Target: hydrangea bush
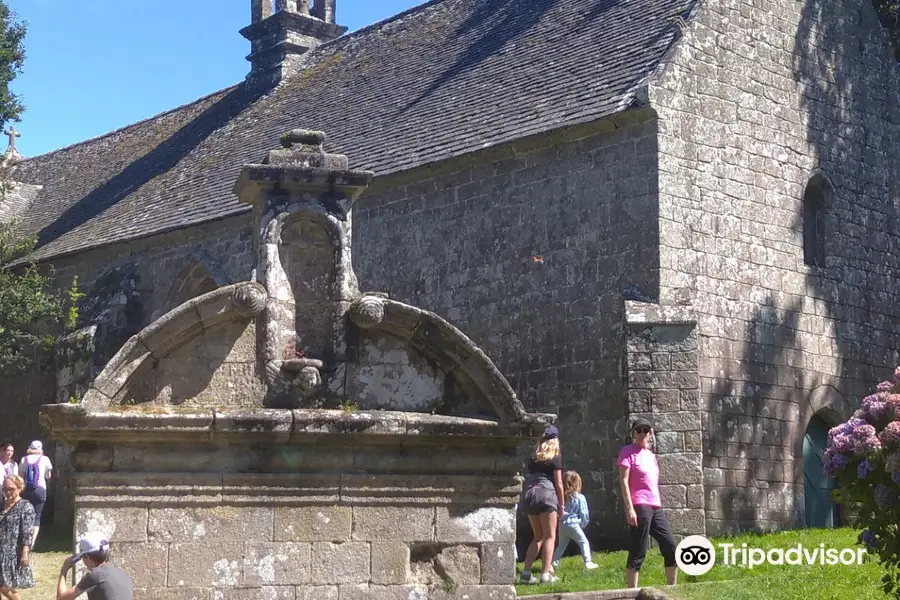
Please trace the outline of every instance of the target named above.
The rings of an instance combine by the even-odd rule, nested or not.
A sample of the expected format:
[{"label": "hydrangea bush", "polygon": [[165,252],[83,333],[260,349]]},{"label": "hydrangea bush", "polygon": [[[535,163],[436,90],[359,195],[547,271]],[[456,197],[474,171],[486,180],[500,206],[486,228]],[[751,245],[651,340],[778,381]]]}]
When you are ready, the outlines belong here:
[{"label": "hydrangea bush", "polygon": [[868,553],[877,557],[886,571],[883,581],[885,592],[900,599],[900,366],[895,370],[892,380],[880,383],[875,393],[863,399],[861,406],[847,422],[833,428],[829,431],[827,448],[824,457],[826,474],[836,480],[835,500],[841,503],[854,506],[858,511],[857,525],[864,529],[858,541],[867,547]]}]

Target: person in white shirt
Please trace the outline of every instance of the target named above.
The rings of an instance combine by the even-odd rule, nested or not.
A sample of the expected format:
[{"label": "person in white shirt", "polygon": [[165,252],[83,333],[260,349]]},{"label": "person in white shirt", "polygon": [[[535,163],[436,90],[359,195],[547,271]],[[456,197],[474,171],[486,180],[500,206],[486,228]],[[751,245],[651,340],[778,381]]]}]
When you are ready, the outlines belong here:
[{"label": "person in white shirt", "polygon": [[13,458],[14,454],[14,445],[10,442],[4,442],[0,447],[0,465],[5,473],[5,476],[18,475],[18,465]]},{"label": "person in white shirt", "polygon": [[37,540],[40,527],[42,513],[47,499],[47,480],[51,479],[52,469],[52,464],[49,458],[43,454],[42,441],[36,440],[31,442],[19,466],[20,474],[26,484],[22,496],[33,505],[35,512],[35,524],[32,542],[32,548]]}]

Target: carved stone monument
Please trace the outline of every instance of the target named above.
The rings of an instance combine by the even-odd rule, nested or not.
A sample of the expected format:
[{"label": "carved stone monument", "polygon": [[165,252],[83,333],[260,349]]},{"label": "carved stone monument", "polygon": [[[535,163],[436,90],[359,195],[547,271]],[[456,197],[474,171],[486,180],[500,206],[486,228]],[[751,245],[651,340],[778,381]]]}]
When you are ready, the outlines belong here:
[{"label": "carved stone monument", "polygon": [[223,287],[184,303],[133,337],[109,363],[80,403],[45,405],[41,418],[56,439],[71,443],[76,536],[99,530],[111,536],[116,562],[131,572],[141,598],[342,600],[352,598],[513,598],[515,504],[521,485],[516,448],[537,438],[553,416],[529,414],[488,357],[457,329],[435,314],[387,298],[384,294],[360,294],[351,264],[351,206],[371,181],[372,173],[348,170],[347,157],[323,152],[324,133],[292,130],[261,163],[244,167],[234,191],[253,207],[258,261],[251,281]]}]

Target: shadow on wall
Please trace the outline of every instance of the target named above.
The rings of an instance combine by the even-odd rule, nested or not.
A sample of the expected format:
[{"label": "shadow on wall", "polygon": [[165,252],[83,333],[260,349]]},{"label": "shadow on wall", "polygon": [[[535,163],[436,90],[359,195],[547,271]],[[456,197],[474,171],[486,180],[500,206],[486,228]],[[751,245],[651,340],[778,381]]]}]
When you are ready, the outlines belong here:
[{"label": "shadow on wall", "polygon": [[[803,493],[797,493],[795,503],[785,496],[792,484],[803,490],[802,441],[809,419],[816,413],[833,423],[854,408],[862,397],[898,363],[899,337],[892,326],[900,317],[894,298],[899,290],[889,274],[899,269],[897,226],[900,221],[896,199],[896,148],[900,148],[900,122],[894,109],[898,72],[887,38],[881,35],[875,11],[866,3],[805,0],[794,44],[793,72],[807,121],[801,125],[817,166],[805,176],[823,185],[822,220],[813,235],[823,247],[818,258],[808,260],[805,273],[795,275],[803,286],[765,302],[747,325],[744,342],[729,379],[720,379],[711,395],[705,443],[711,456],[726,457],[717,472],[712,464],[706,467],[718,481],[707,492],[721,512],[710,518],[721,519],[728,529],[766,529],[775,521],[803,522]],[[798,209],[805,190],[799,190],[794,232],[809,245],[809,215]],[[827,363],[838,359],[838,389],[822,391]],[[806,324],[824,318],[831,326],[810,331]],[[779,473],[781,458],[795,461],[793,471]],[[772,485],[783,478],[784,486]]]},{"label": "shadow on wall", "polygon": [[[825,0],[805,0],[794,46],[794,77],[802,93],[801,108],[807,112],[806,139],[818,158],[817,170],[828,180],[822,236],[824,264],[807,270],[806,287],[833,324],[844,383],[843,392],[860,399],[899,361],[900,337],[892,331],[900,313],[894,299],[900,290],[891,274],[900,268],[900,238],[896,234],[900,220],[897,201],[897,150],[900,146],[900,117],[895,106],[900,75],[887,35],[882,34],[876,11],[866,2],[847,3]],[[793,226],[798,233],[805,229],[801,212]]]},{"label": "shadow on wall", "polygon": [[[783,490],[771,490],[767,487],[757,487],[756,481],[777,481],[791,478],[790,470],[783,465],[781,453],[791,434],[790,420],[796,421],[797,417],[789,402],[802,398],[801,403],[807,402],[810,383],[801,367],[804,359],[804,350],[798,339],[800,312],[799,300],[786,309],[777,310],[770,295],[746,327],[741,353],[727,377],[718,379],[709,399],[709,422],[704,425],[704,446],[708,457],[717,457],[718,465],[704,465],[707,472],[707,507],[715,511],[707,517],[722,522],[728,532],[766,529],[762,515],[789,521],[795,520],[784,498],[769,498],[770,493],[785,495]],[[783,507],[773,515],[767,508],[780,502]]]}]

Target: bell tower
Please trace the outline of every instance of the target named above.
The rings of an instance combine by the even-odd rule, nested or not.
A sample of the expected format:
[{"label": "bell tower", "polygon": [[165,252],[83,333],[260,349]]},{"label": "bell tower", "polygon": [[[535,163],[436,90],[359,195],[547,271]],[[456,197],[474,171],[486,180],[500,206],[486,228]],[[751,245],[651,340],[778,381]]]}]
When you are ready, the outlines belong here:
[{"label": "bell tower", "polygon": [[251,52],[246,58],[252,64],[248,79],[270,83],[277,83],[299,70],[300,56],[323,43],[338,38],[348,29],[335,24],[336,0],[316,0],[313,6],[311,0],[251,0],[251,24],[239,32],[251,42]]}]

